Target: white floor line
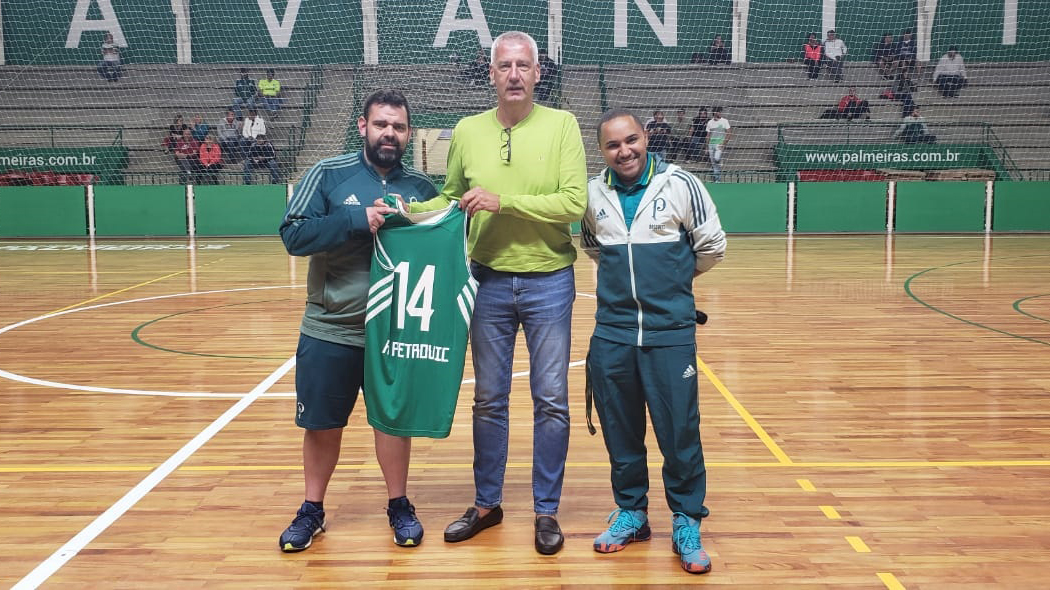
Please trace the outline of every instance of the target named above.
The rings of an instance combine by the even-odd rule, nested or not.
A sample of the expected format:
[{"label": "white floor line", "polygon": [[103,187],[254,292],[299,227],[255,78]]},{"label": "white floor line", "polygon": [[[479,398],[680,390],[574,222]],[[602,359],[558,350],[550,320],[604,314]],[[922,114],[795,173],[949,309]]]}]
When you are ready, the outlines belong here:
[{"label": "white floor line", "polygon": [[140,500],[242,412],[288,372],[296,364],[294,355],[258,385],[248,394],[237,402],[190,441],[175,453],[114,504],[17,583],[11,590],[27,590],[37,588]]}]

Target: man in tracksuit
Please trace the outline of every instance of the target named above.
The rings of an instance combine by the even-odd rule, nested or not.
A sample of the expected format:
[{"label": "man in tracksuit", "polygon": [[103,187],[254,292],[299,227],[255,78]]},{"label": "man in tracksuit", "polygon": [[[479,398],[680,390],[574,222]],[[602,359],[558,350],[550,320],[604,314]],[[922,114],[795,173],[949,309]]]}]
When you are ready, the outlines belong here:
[{"label": "man in tracksuit", "polygon": [[599,146],[608,167],[588,182],[588,207],[582,222],[582,246],[598,263],[596,327],[590,343],[588,377],[610,458],[613,493],[618,509],[610,516],[611,526],[594,540],[595,551],[608,553],[622,550],[629,542],[649,540],[651,534],[647,512],[648,475],[645,450],[646,406],[664,459],[663,474],[667,501],[672,512],[672,546],[687,573],[707,573],[712,564],[702,545],[699,529],[706,489],[706,474],[699,434],[695,332],[696,316],[692,287],[693,278],[715,266],[724,256],[726,241],[715,207],[703,184],[686,171],[647,151],[648,138],[638,118],[625,110],[614,110],[604,113],[598,128]]}]

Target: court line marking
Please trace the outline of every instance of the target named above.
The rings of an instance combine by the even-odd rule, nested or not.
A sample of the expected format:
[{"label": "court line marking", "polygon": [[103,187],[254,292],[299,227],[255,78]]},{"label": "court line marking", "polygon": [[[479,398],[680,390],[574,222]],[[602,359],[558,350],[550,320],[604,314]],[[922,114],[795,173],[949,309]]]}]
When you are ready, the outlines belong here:
[{"label": "court line marking", "polygon": [[845,539],[856,552],[861,553],[870,553],[871,549],[867,546],[861,538],[857,536],[846,536]]},{"label": "court line marking", "polygon": [[37,588],[131,508],[252,403],[265,391],[284,376],[296,363],[293,355],[260,383],[171,456],[120,499],[13,586],[11,590],[27,590]]},{"label": "court line marking", "polygon": [[760,424],[736,398],[705,363],[697,355],[696,359],[699,367],[708,379],[716,388],[772,454],[783,464],[789,465],[794,464],[792,460],[768,434]]},{"label": "court line marking", "polygon": [[905,588],[896,578],[892,573],[882,572],[875,573],[884,584],[888,590],[905,590]]},{"label": "court line marking", "polygon": [[840,520],[841,516],[838,512],[833,506],[827,505],[819,505],[818,507],[824,514],[828,519],[835,520]]},{"label": "court line marking", "polygon": [[[704,462],[707,468],[749,468],[862,469],[896,469],[1000,467],[1028,467],[1041,468],[1050,467],[1050,460],[991,460],[987,461],[908,461],[871,463],[859,462],[797,462],[790,464],[767,462]],[[0,473],[93,472],[144,472],[153,469],[154,465],[101,465],[94,463],[90,465],[10,465],[0,466]],[[301,471],[302,467],[298,465],[204,465],[179,467],[179,472],[260,471]],[[413,463],[409,467],[415,469],[471,469],[472,463]],[[566,468],[609,468],[608,462],[566,462]],[[340,464],[335,469],[355,471],[380,469],[376,463],[354,465]],[[532,462],[507,462],[507,468],[532,469]],[[807,493],[816,491],[812,484],[800,485]],[[646,462],[650,468],[662,467],[662,462]]]},{"label": "court line marking", "polygon": [[816,490],[815,486],[811,482],[810,480],[806,479],[797,479],[796,481],[803,490],[807,492],[815,492]]}]

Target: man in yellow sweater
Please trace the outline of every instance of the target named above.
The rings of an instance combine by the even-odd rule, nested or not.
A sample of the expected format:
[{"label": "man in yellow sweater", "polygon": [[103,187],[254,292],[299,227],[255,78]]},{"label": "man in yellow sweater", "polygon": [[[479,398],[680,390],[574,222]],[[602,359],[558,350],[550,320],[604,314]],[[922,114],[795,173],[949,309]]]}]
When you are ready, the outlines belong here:
[{"label": "man in yellow sweater", "polygon": [[577,253],[571,241],[570,223],[581,219],[586,206],[586,165],[579,124],[571,113],[533,103],[533,90],[540,76],[537,44],[528,34],[512,31],[500,35],[492,44],[490,74],[497,96],[497,108],[461,120],[455,128],[448,158],[447,180],[441,195],[429,201],[410,205],[412,212],[439,208],[456,198],[471,217],[468,241],[473,273],[479,284],[470,335],[476,380],[473,411],[475,503],[445,530],[446,542],[463,541],[503,520],[501,505],[508,444],[508,409],[514,347],[519,326],[523,328],[530,355],[530,383],[534,409],[533,478],[536,550],[548,556],[559,551],[565,541],[555,516],[559,506],[569,434],[567,375],[570,347],[571,308],[575,297],[573,266]]}]

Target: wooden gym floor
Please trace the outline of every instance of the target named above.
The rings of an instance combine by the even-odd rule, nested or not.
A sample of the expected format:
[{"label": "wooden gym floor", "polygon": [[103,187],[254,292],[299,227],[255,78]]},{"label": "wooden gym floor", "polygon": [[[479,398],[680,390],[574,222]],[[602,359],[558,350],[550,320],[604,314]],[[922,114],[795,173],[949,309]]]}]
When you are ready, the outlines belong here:
[{"label": "wooden gym floor", "polygon": [[[350,423],[340,464],[326,499],[330,530],[302,554],[279,553],[275,542],[302,499],[300,432],[293,424],[293,355],[304,296],[306,260],[288,258],[278,239],[223,239],[164,241],[30,241],[0,241],[0,586],[59,588],[583,587],[693,584],[737,588],[1047,588],[1050,536],[1050,236],[897,236],[730,237],[727,261],[697,281],[698,305],[712,317],[699,331],[702,435],[710,477],[703,540],[715,564],[710,575],[693,577],[681,571],[672,552],[656,444],[650,444],[652,540],[611,555],[595,554],[590,545],[613,507],[604,444],[585,430],[582,366],[571,368],[572,436],[560,518],[568,543],[557,557],[541,557],[532,549],[530,401],[524,376],[514,381],[504,524],[462,544],[444,544],[440,534],[473,501],[469,382],[462,389],[453,434],[446,440],[415,439],[409,493],[428,532],[422,547],[395,548],[385,517],[385,492],[360,404]],[[583,360],[593,323],[594,266],[583,257],[578,263],[573,361]],[[523,345],[515,367],[528,367]]]}]

